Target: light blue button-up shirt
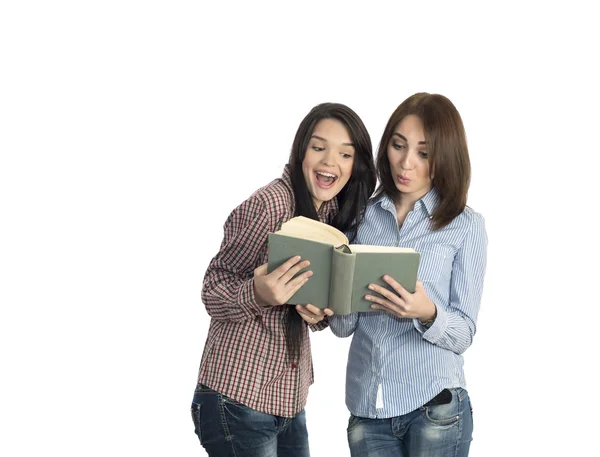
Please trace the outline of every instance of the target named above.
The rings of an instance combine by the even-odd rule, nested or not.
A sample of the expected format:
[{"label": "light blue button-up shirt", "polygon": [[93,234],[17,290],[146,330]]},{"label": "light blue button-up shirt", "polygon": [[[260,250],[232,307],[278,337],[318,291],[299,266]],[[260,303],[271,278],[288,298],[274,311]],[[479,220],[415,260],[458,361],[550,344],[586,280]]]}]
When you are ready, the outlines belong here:
[{"label": "light blue button-up shirt", "polygon": [[339,337],[353,336],[348,359],[346,383],[346,404],[351,413],[359,417],[388,418],[405,414],[420,407],[445,388],[466,387],[462,353],[471,345],[476,329],[476,319],[480,305],[486,262],[487,239],[483,217],[468,207],[448,225],[441,230],[433,231],[430,227],[430,217],[439,202],[439,195],[434,188],[416,203],[399,230],[394,202],[385,194],[370,201],[354,243],[391,246],[410,247],[421,253],[418,277],[423,283],[426,293],[437,309],[437,318],[429,329],[421,325],[417,319],[398,318],[386,312],[377,311],[329,317],[332,332]]}]

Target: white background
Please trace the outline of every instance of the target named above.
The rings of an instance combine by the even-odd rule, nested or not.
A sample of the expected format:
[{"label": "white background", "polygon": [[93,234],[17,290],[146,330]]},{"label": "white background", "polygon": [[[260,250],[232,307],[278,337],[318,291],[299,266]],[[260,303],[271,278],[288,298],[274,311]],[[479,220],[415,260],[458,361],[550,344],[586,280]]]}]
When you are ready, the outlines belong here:
[{"label": "white background", "polygon": [[[401,101],[418,90],[444,94],[456,104],[466,125],[473,170],[469,204],[485,216],[489,239],[489,261],[477,335],[466,355],[468,385],[474,406],[475,428],[471,456],[590,455],[597,451],[597,378],[592,375],[598,359],[598,237],[592,221],[597,215],[599,73],[596,69],[600,34],[588,2],[437,2],[222,2],[105,0],[81,2],[5,1],[0,8],[0,367],[0,454],[4,456],[204,455],[193,430],[189,409],[209,320],[200,299],[201,282],[208,262],[218,249],[226,216],[237,204],[282,173],[297,125],[314,104],[326,101],[345,102],[363,118],[376,147],[388,116]],[[306,406],[312,457],[349,456],[345,435],[344,374],[349,340],[337,340],[328,330],[312,336],[316,380]]]}]

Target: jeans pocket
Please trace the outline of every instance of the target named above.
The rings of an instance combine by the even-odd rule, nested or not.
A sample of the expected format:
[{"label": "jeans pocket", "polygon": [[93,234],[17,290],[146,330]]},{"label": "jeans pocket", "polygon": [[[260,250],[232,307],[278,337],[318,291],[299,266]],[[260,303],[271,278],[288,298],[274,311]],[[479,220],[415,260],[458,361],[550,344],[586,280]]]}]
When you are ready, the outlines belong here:
[{"label": "jeans pocket", "polygon": [[458,401],[455,397],[451,403],[439,405],[424,406],[424,413],[426,418],[429,423],[440,426],[447,426],[459,422],[460,417],[457,406]]},{"label": "jeans pocket", "polygon": [[232,405],[242,407],[247,408],[247,406],[227,396],[221,394],[221,397],[224,404]]},{"label": "jeans pocket", "polygon": [[195,430],[194,430],[197,436],[201,439],[201,430],[200,426],[201,420],[201,404],[196,403],[192,403],[191,408],[191,412],[192,420],[194,424]]}]

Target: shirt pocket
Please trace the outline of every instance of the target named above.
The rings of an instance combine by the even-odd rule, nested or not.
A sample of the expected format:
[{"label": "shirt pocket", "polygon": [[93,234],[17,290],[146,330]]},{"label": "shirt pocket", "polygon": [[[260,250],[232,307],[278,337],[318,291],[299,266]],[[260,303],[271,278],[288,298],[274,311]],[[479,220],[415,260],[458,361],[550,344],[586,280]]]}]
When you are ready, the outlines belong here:
[{"label": "shirt pocket", "polygon": [[441,246],[427,246],[425,247],[415,249],[421,254],[417,278],[423,282],[437,282],[440,278],[447,262],[451,255],[450,250]]}]

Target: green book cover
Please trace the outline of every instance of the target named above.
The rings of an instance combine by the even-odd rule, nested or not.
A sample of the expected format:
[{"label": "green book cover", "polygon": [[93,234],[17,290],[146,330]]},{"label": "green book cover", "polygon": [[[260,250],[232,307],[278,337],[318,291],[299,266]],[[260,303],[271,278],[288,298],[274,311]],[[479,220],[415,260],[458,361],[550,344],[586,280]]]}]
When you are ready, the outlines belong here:
[{"label": "green book cover", "polygon": [[320,308],[326,308],[329,302],[329,295],[332,271],[332,256],[334,249],[333,245],[326,243],[286,236],[275,233],[268,233],[268,273],[270,273],[292,257],[299,255],[305,260],[311,261],[309,267],[300,271],[299,274],[309,269],[314,273],[307,282],[289,299],[288,304],[311,304]]},{"label": "green book cover", "polygon": [[414,250],[396,251],[392,248],[385,250],[386,247],[381,247],[383,250],[377,252],[357,251],[359,249],[368,249],[372,247],[361,245],[350,245],[350,249],[355,251],[356,258],[352,288],[352,297],[351,312],[373,311],[370,307],[371,303],[364,299],[365,294],[372,293],[368,288],[369,284],[374,283],[392,289],[382,278],[386,274],[397,280],[409,293],[414,293],[415,289],[420,258],[420,254]]},{"label": "green book cover", "polygon": [[[285,234],[277,232],[268,234],[268,272],[270,273],[290,258],[299,255],[305,260],[310,260],[310,266],[306,269],[314,272],[308,281],[289,299],[288,304],[311,304],[322,309],[328,307],[337,314],[372,311],[370,303],[363,298],[369,292],[368,285],[374,283],[388,287],[381,277],[387,273],[411,293],[415,290],[420,254],[412,249],[381,246],[337,244],[331,240],[332,227],[326,226],[329,234],[323,238],[329,242],[316,241],[320,237],[314,232],[315,224],[324,224],[304,218],[303,223],[311,226],[311,239],[302,239],[302,226],[298,232]],[[340,231],[341,236],[339,241],[345,241]],[[285,230],[285,223],[281,231]]]}]

